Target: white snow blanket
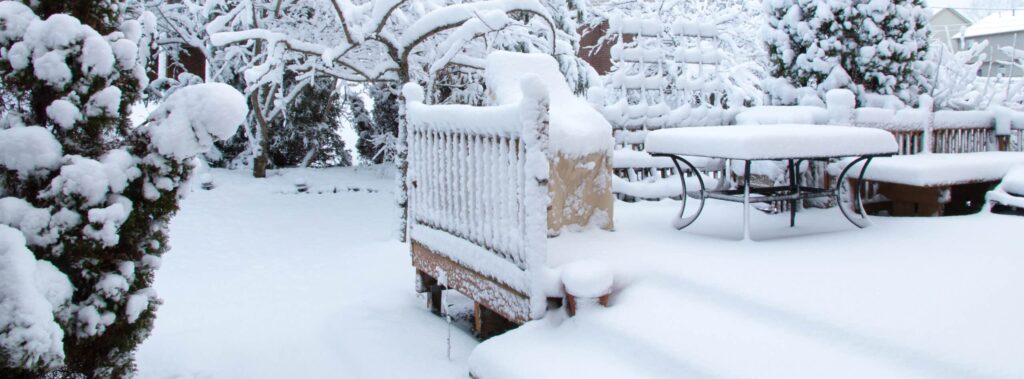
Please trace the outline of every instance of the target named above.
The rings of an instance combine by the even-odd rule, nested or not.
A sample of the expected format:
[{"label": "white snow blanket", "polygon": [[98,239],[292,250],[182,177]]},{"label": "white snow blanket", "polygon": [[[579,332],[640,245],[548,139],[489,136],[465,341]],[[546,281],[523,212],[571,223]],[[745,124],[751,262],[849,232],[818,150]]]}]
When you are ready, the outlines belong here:
[{"label": "white snow blanket", "polygon": [[558,63],[552,56],[544,54],[527,54],[497,51],[489,54],[486,61],[485,79],[497,105],[518,104],[522,98],[521,81],[528,75],[537,75],[548,89],[550,98],[550,113],[549,146],[555,152],[572,158],[598,152],[611,151],[614,143],[612,136],[612,128],[605,118],[584,99],[574,96],[559,69]]},{"label": "white snow blanket", "polygon": [[892,134],[883,130],[843,126],[795,124],[749,125],[681,128],[653,131],[647,135],[645,148],[648,152],[748,160],[758,160],[839,157],[897,153],[898,145]]},{"label": "white snow blanket", "polygon": [[[864,175],[867,180],[927,187],[993,181],[1000,181],[1013,166],[1024,164],[1024,153],[1016,152],[978,152],[974,153],[946,154],[929,154],[907,155],[873,159]],[[829,166],[830,174],[837,175],[844,165],[845,160]],[[850,169],[855,171],[860,169],[861,163]]]}]

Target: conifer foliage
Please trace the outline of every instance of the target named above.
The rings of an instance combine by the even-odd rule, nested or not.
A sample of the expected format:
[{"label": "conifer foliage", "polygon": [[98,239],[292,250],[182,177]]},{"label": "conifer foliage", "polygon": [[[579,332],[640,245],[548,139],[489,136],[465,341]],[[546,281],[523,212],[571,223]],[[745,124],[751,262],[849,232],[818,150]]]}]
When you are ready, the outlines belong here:
[{"label": "conifer foliage", "polygon": [[771,76],[785,79],[792,87],[811,87],[821,94],[830,89],[848,87],[862,97],[866,94],[894,95],[906,102],[914,102],[924,82],[922,68],[926,59],[928,44],[928,32],[923,0],[767,0],[765,4],[766,25],[764,39],[768,49]]},{"label": "conifer foliage", "polygon": [[60,377],[115,378],[130,376],[134,372],[133,350],[148,336],[160,301],[150,284],[167,248],[167,225],[187,187],[194,157],[208,149],[214,140],[233,135],[246,111],[243,95],[222,84],[205,84],[180,88],[156,109],[145,124],[134,128],[128,118],[130,105],[136,103],[147,81],[146,72],[156,20],[154,15],[113,0],[31,1],[32,7],[16,1],[0,1],[0,69],[3,117],[0,121],[0,377]]}]

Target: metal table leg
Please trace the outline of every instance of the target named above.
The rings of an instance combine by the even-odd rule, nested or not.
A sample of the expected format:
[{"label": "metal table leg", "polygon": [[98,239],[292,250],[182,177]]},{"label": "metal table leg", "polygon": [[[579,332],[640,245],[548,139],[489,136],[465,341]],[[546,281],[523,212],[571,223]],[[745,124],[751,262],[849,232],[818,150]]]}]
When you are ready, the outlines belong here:
[{"label": "metal table leg", "polygon": [[[845,217],[852,223],[861,229],[871,225],[864,208],[861,196],[865,185],[863,178],[867,168],[873,157],[861,157],[854,160],[843,169],[837,179],[836,186],[836,201],[838,206]],[[850,214],[850,210],[843,204],[843,192],[842,190],[848,171],[858,163],[864,161],[859,174],[856,188],[850,188],[853,192],[853,207],[859,213],[859,217],[855,217]]]},{"label": "metal table leg", "polygon": [[[674,155],[668,155],[672,160],[677,169],[678,174],[682,185],[682,205],[677,218],[672,225],[678,230],[685,228],[694,222],[701,213],[703,209],[706,198],[706,191],[705,184],[701,175],[694,165],[682,157]],[[689,195],[687,188],[684,171],[679,163],[681,162],[686,165],[697,178],[700,186],[697,196],[699,202],[697,212],[690,217],[685,216],[685,212]]]},{"label": "metal table leg", "polygon": [[743,205],[744,209],[743,232],[743,240],[749,240],[750,238],[749,226],[750,220],[750,182],[751,178],[750,174],[751,162],[750,160],[744,160],[744,186]]},{"label": "metal table leg", "polygon": [[[800,189],[798,183],[798,177],[799,175],[798,166],[793,159],[788,160],[789,166],[790,182],[790,186],[792,192],[799,195]],[[795,221],[797,200],[789,200],[790,210],[790,226],[793,227],[795,226]]]}]

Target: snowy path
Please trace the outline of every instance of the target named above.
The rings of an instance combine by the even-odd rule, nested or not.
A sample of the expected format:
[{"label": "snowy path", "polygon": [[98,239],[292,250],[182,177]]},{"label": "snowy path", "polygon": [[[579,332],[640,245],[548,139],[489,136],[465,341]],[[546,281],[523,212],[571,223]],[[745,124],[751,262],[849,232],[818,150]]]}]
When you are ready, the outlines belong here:
[{"label": "snowy path", "polygon": [[927,218],[874,218],[876,226],[860,231],[848,225],[836,209],[801,212],[796,230],[788,230],[786,215],[769,217],[754,211],[754,239],[780,234],[807,234],[797,237],[748,242],[725,240],[723,236],[738,237],[739,205],[711,202],[702,219],[685,231],[675,231],[668,226],[677,202],[616,204],[616,232],[591,231],[558,237],[549,244],[549,263],[554,266],[578,259],[600,259],[615,267],[618,292],[612,297],[611,307],[566,320],[559,314],[481,344],[469,361],[474,372],[487,379],[588,377],[701,378],[1024,378],[1024,295],[1024,252],[1020,247],[1024,218],[985,214],[965,217]]},{"label": "snowy path", "polygon": [[[413,275],[406,247],[392,239],[392,177],[373,172],[356,172],[352,169],[312,170],[306,174],[312,191],[328,190],[326,194],[294,194],[293,180],[301,172],[288,170],[284,176],[255,182],[244,172],[214,171],[218,187],[212,191],[194,190],[171,225],[171,251],[165,257],[154,284],[165,303],[159,309],[155,329],[138,354],[141,378],[464,378],[466,358],[477,342],[460,330],[453,331],[453,363],[446,359],[447,328],[441,319],[429,313],[412,291]],[[347,192],[349,186],[363,188],[358,192]],[[381,190],[367,194],[365,188]]]}]

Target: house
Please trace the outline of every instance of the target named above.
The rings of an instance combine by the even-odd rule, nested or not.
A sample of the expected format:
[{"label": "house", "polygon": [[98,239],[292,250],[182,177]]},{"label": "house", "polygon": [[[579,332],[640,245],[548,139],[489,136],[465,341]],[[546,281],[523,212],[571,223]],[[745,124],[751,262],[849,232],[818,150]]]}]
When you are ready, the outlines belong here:
[{"label": "house", "polygon": [[990,43],[987,60],[980,70],[980,75],[989,76],[1007,75],[1012,76],[1024,76],[1024,71],[1018,68],[1012,68],[1008,61],[1015,59],[1020,59],[1002,51],[1004,47],[1014,47],[1018,49],[1024,49],[1024,11],[1019,13],[1013,12],[995,13],[985,17],[968,27],[960,34],[956,38],[960,39],[960,47],[968,47],[986,40]]},{"label": "house", "polygon": [[955,9],[949,8],[930,8],[931,14],[929,20],[929,25],[933,42],[943,43],[951,47],[955,47],[960,46],[955,42],[957,34],[973,24],[971,19]]}]

